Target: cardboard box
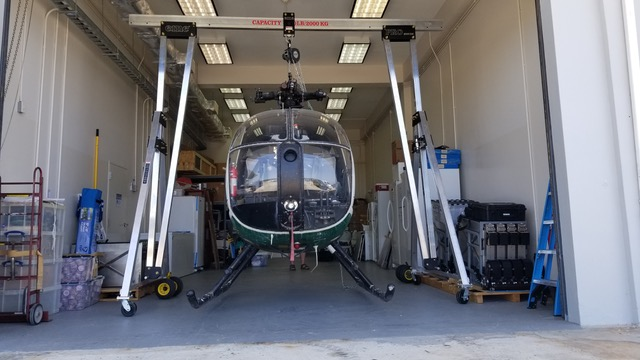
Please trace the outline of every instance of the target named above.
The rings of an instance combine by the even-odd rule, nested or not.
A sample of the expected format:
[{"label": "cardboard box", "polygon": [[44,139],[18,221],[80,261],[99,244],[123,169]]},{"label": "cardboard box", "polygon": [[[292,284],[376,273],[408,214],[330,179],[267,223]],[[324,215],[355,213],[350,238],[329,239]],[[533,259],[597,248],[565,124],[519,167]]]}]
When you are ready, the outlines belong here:
[{"label": "cardboard box", "polygon": [[216,170],[216,174],[219,175],[225,175],[226,173],[226,163],[215,163]]},{"label": "cardboard box", "polygon": [[215,202],[224,202],[225,200],[225,183],[223,182],[208,182],[210,183],[206,183],[206,188],[211,190],[212,192],[212,200]]},{"label": "cardboard box", "polygon": [[348,227],[350,231],[363,231],[363,224],[367,224],[367,214],[368,204],[366,199],[355,199],[353,210],[353,214]]},{"label": "cardboard box", "polygon": [[210,175],[216,175],[216,169],[212,162],[200,154],[195,151],[186,151],[184,150],[179,152],[177,171],[181,173],[187,174]]},{"label": "cardboard box", "polygon": [[[402,147],[400,141],[393,141],[391,145],[392,151],[392,164],[396,164],[399,162],[403,162],[405,161]],[[413,140],[409,140],[408,143],[410,152],[413,145]]]}]

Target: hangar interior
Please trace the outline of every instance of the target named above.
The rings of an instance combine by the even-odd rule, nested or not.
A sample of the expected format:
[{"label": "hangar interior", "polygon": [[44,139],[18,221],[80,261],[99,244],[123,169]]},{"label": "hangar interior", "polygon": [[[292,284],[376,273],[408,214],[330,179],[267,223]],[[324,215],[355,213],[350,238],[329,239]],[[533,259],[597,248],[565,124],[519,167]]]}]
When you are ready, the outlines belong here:
[{"label": "hangar interior", "polygon": [[[53,304],[44,304],[54,321],[40,325],[40,337],[55,337],[56,329],[91,318],[128,331],[142,327],[157,330],[172,323],[181,340],[197,327],[202,333],[191,340],[198,345],[215,330],[203,330],[211,318],[231,327],[226,336],[216,335],[215,342],[224,342],[254,325],[262,335],[250,335],[248,341],[325,338],[384,336],[400,336],[402,326],[415,329],[439,316],[445,330],[430,326],[428,332],[482,332],[489,325],[505,331],[528,329],[571,329],[580,326],[637,325],[640,281],[640,226],[637,107],[639,103],[637,9],[632,1],[580,1],[416,0],[388,1],[380,19],[439,20],[442,28],[416,32],[420,92],[415,90],[408,44],[391,42],[401,107],[396,106],[381,31],[325,31],[311,28],[336,19],[367,21],[353,16],[357,1],[254,0],[250,1],[208,0],[219,18],[247,22],[242,28],[199,27],[192,63],[185,64],[186,39],[170,39],[167,48],[165,103],[156,105],[159,43],[157,27],[133,25],[129,15],[188,16],[180,1],[154,0],[5,0],[3,34],[7,42],[0,158],[1,184],[32,180],[34,168],[41,168],[44,180],[39,192],[55,215],[48,272],[59,273],[64,263],[79,260],[71,256],[78,243],[80,195],[87,188],[101,189],[102,230],[93,234],[104,247],[129,241],[138,207],[138,193],[145,183],[144,167],[154,111],[167,109],[167,145],[171,151],[180,99],[187,101],[179,156],[191,156],[194,169],[178,168],[178,177],[194,178],[192,185],[172,184],[174,199],[209,186],[217,191],[214,199],[197,200],[217,222],[186,215],[212,233],[202,235],[209,255],[196,260],[194,272],[182,277],[183,286],[205,293],[224,271],[212,266],[212,245],[231,257],[232,223],[226,219],[225,177],[233,135],[246,119],[276,107],[273,103],[254,103],[256,90],[275,91],[291,72],[308,91],[325,90],[328,99],[308,102],[314,110],[333,116],[347,134],[354,166],[354,214],[346,237],[353,249],[364,240],[373,216],[366,204],[381,203],[377,215],[399,229],[405,220],[389,211],[402,169],[402,138],[412,139],[412,117],[416,106],[415,95],[420,96],[434,145],[460,150],[460,162],[455,173],[456,198],[485,203],[516,203],[527,209],[522,218],[531,238],[524,257],[533,261],[544,212],[548,183],[553,178],[559,258],[563,309],[556,318],[548,307],[528,311],[525,302],[494,301],[487,296],[484,304],[457,304],[454,297],[435,288],[399,283],[393,271],[404,262],[391,253],[390,264],[382,268],[365,256],[356,260],[377,286],[396,282],[396,298],[385,304],[354,287],[337,262],[321,262],[313,272],[289,271],[286,256],[269,255],[262,264],[246,270],[228,292],[203,309],[191,310],[183,295],[163,302],[152,295],[139,299],[139,313],[129,319],[121,315],[116,302],[101,301],[80,311],[59,311],[60,275],[51,275]],[[346,43],[365,47],[361,63],[340,63],[339,56]],[[284,37],[281,25],[273,23],[291,11],[299,21],[294,37]],[[3,279],[3,310],[25,296]],[[228,64],[210,64],[208,48],[225,45]],[[177,267],[184,250],[188,268],[192,249],[178,248],[181,229],[171,237]],[[288,38],[301,55],[296,66],[282,59]],[[185,67],[191,74],[186,98],[180,94]],[[124,334],[115,336],[120,346],[136,346]],[[76,348],[101,347],[97,339],[83,344],[72,342]],[[87,323],[73,331],[78,335],[95,330]],[[307,254],[307,265],[315,267],[315,253]],[[194,174],[211,176],[204,186]],[[408,133],[398,130],[398,112]],[[25,344],[15,332],[15,349]],[[40,350],[68,348],[43,344]],[[146,213],[143,225],[156,221]],[[9,212],[3,207],[3,221],[9,221]],[[5,278],[13,271],[4,266]]]}]

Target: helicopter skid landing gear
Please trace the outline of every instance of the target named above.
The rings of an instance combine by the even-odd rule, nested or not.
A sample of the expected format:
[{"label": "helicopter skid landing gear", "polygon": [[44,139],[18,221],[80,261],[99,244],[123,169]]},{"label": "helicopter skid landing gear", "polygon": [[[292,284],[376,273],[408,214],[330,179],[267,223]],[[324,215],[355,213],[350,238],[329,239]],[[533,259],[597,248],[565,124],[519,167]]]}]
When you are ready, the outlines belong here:
[{"label": "helicopter skid landing gear", "polygon": [[215,285],[212,290],[204,294],[201,298],[197,298],[194,290],[189,290],[186,295],[192,307],[196,309],[226,291],[233,283],[239,275],[247,266],[253,257],[258,252],[258,248],[252,245],[248,245],[244,250],[230,265],[225,271],[223,276]]},{"label": "helicopter skid landing gear", "polygon": [[334,240],[328,248],[330,252],[332,252],[341,264],[354,279],[359,286],[386,302],[391,300],[395,291],[395,286],[392,284],[388,284],[385,292],[383,293],[380,289],[376,288],[360,269],[355,262],[342,248],[338,243],[338,240]]}]

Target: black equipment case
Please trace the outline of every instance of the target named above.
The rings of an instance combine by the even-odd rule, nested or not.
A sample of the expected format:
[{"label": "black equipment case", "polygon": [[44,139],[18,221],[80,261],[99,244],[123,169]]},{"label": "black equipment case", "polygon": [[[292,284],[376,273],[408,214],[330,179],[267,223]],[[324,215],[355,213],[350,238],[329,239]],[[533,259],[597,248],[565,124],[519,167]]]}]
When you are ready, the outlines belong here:
[{"label": "black equipment case", "polygon": [[525,221],[525,214],[526,208],[523,204],[509,203],[487,203],[471,202],[465,210],[465,217],[472,220],[479,221],[500,221],[504,222]]}]

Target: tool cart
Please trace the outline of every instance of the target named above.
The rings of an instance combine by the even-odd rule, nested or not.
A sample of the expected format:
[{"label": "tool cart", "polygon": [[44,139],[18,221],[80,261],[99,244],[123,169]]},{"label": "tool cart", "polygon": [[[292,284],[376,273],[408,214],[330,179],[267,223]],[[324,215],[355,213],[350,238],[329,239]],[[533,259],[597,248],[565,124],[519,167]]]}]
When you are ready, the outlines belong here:
[{"label": "tool cart", "polygon": [[[3,231],[0,240],[0,283],[3,289],[18,289],[21,293],[19,310],[0,312],[0,321],[26,321],[35,326],[42,321],[48,321],[48,313],[40,302],[43,280],[43,262],[41,249],[42,217],[43,200],[42,195],[43,178],[41,169],[38,167],[34,169],[32,182],[3,182],[0,176],[0,202],[5,202],[9,198],[23,197],[27,199],[27,206],[23,207],[23,213],[4,212],[8,207],[2,207],[2,224],[9,227],[13,219],[20,219],[21,224],[29,224],[20,230]],[[3,298],[5,294],[0,293]]]}]

